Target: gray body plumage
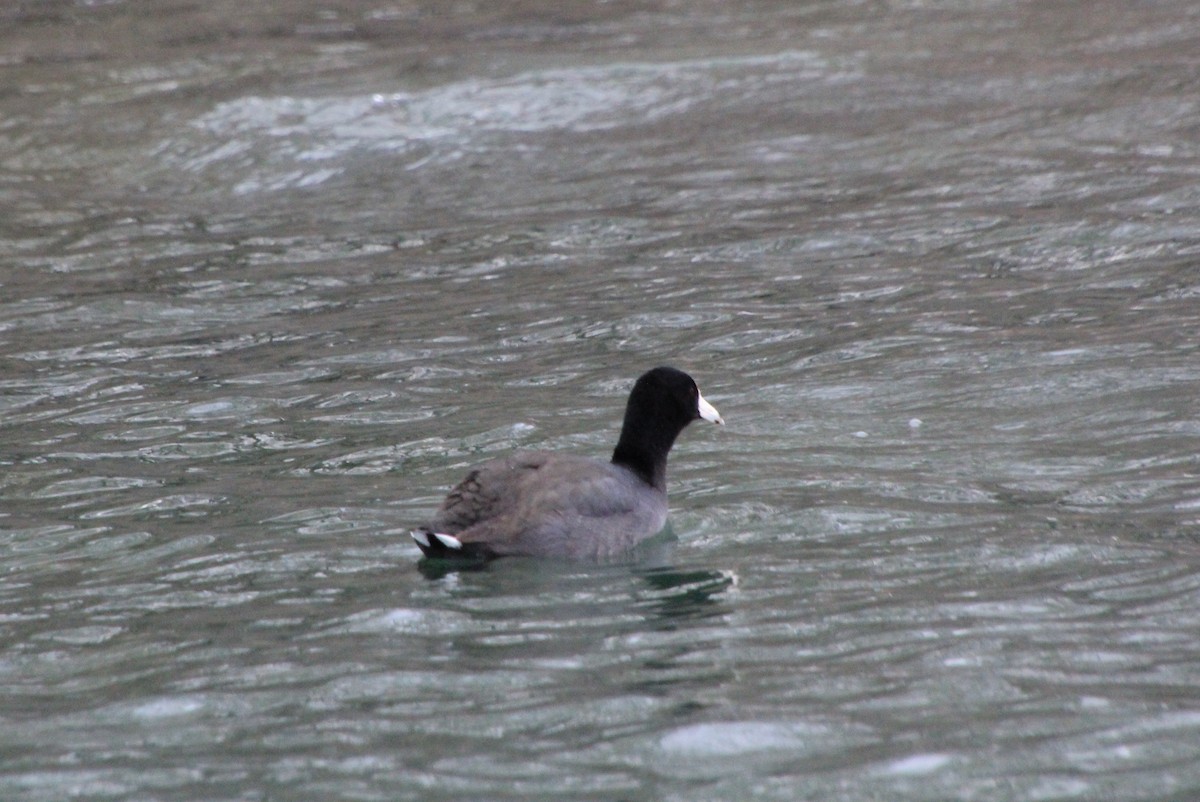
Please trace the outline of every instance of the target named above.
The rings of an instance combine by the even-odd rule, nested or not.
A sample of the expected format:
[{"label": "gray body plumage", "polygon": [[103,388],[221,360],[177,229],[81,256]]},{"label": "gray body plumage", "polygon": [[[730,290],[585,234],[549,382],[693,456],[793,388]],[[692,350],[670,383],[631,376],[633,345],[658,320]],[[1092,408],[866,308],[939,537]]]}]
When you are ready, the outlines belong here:
[{"label": "gray body plumage", "polygon": [[622,466],[584,457],[541,451],[518,453],[478,465],[449,494],[428,528],[432,531],[454,535],[467,547],[482,543],[493,556],[528,555],[582,559],[603,559],[629,550],[639,542],[661,531],[666,524],[668,509],[666,494]]}]

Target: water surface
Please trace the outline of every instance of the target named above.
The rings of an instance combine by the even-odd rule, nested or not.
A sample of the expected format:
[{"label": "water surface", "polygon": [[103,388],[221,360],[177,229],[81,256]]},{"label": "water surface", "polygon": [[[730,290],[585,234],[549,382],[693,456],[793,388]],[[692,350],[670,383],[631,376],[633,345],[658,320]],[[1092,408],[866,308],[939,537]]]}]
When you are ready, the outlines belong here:
[{"label": "water surface", "polygon": [[[1200,515],[1197,302],[1200,297],[1199,13],[1187,3],[690,4],[685,7],[429,4],[125,3],[49,3],[0,11],[0,152],[6,208],[0,230],[0,794],[12,800],[111,799],[1007,799],[1184,800],[1200,792]],[[510,560],[473,572],[420,564],[406,528],[423,520],[470,464],[521,446],[605,456],[635,375],[664,361],[689,369],[729,424],[685,431],[671,461],[672,538],[626,565],[579,565]]]}]

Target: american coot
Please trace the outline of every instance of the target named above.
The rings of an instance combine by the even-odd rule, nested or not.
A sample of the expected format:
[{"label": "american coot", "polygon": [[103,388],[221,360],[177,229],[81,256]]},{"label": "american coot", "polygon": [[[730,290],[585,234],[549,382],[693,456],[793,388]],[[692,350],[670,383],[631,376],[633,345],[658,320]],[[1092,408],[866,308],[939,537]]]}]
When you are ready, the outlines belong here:
[{"label": "american coot", "polygon": [[666,470],[668,453],[679,433],[693,420],[702,419],[723,425],[719,412],[702,397],[692,377],[673,367],[657,367],[639,377],[628,399],[620,437],[610,462],[546,451],[522,452],[492,460],[473,469],[448,495],[430,525],[410,533],[426,556],[482,559],[512,555],[526,555],[583,559],[612,557],[661,531],[667,521]]}]

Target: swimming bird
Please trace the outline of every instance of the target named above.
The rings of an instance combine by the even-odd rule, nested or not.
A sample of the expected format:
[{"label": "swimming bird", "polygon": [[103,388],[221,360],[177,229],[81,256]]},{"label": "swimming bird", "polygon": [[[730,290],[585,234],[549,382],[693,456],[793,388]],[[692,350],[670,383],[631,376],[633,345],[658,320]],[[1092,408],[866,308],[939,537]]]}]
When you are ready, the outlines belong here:
[{"label": "swimming bird", "polygon": [[519,452],[476,466],[448,495],[430,523],[410,533],[426,557],[487,559],[516,555],[599,560],[619,555],[664,529],[667,519],[666,471],[668,454],[679,433],[695,419],[724,424],[716,408],[703,398],[694,380],[685,372],[671,367],[656,367],[637,378],[626,405],[621,433],[610,461],[547,451]]}]

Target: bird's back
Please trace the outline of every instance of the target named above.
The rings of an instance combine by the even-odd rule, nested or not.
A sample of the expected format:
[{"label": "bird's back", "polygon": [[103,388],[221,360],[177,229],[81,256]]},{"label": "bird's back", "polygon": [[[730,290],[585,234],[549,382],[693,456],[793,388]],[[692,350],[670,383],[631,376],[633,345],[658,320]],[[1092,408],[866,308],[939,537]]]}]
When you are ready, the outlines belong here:
[{"label": "bird's back", "polygon": [[431,531],[452,534],[465,544],[497,556],[514,554],[602,558],[623,552],[661,530],[667,521],[667,496],[619,465],[582,457],[539,451],[518,453],[481,464],[451,491],[431,524]]}]

